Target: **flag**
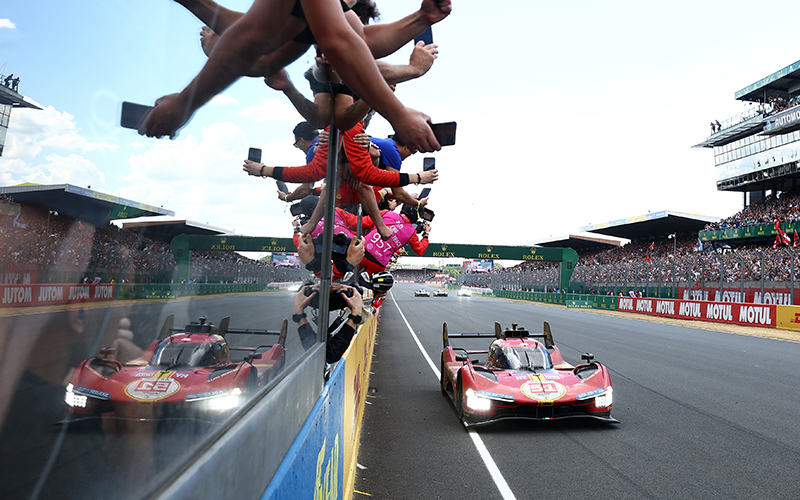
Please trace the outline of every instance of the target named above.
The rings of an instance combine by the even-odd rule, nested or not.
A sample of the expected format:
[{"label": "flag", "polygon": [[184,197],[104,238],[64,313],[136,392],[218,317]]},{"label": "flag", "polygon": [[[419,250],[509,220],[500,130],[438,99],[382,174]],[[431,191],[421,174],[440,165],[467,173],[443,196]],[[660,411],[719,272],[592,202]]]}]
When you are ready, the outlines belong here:
[{"label": "flag", "polygon": [[794,239],[793,246],[795,249],[798,245],[798,234],[796,228],[794,231]]},{"label": "flag", "polygon": [[781,239],[780,235],[776,235],[775,240],[773,244],[772,248],[775,249],[781,244]]},{"label": "flag", "polygon": [[652,243],[651,244],[649,248],[650,250],[654,250],[654,242]]}]

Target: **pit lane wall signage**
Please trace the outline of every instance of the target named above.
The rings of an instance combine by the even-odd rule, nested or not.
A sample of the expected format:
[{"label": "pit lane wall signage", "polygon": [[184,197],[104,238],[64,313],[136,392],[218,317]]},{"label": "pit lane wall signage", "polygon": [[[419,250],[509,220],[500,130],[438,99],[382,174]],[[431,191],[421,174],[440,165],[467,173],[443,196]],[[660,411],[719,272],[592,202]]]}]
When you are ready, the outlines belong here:
[{"label": "pit lane wall signage", "polygon": [[378,318],[373,316],[360,326],[350,346],[331,374],[318,401],[263,495],[262,500],[294,499],[325,500],[344,500],[352,498],[360,434]]},{"label": "pit lane wall signage", "polygon": [[617,307],[618,311],[665,317],[676,319],[698,320],[746,326],[777,328],[777,306],[769,304],[760,304],[690,301],[666,299],[619,297]]},{"label": "pit lane wall signage", "polygon": [[67,285],[59,284],[55,285],[39,284],[21,285],[0,285],[0,307],[11,307],[38,306],[101,301],[112,301],[115,296],[115,285],[109,284]]}]

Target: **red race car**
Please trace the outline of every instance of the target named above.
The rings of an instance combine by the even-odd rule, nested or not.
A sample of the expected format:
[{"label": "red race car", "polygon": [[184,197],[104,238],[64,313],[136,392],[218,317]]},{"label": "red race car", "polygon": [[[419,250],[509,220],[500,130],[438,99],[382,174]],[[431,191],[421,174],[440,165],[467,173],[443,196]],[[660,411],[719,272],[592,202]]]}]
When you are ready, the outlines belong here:
[{"label": "red race car", "polygon": [[[181,329],[172,328],[173,318],[169,315],[157,340],[153,341],[140,357],[124,363],[116,359],[117,351],[113,348],[102,349],[99,355],[84,361],[76,368],[67,387],[65,400],[72,417],[94,417],[113,412],[126,416],[142,413],[141,408],[146,408],[153,418],[176,417],[214,421],[239,407],[262,386],[275,377],[284,363],[287,322],[283,322],[281,331],[254,331],[229,328],[229,317],[223,318],[218,327],[201,318],[199,322],[192,322]],[[278,342],[273,345],[234,348],[229,346],[226,335],[243,334],[278,335]],[[240,362],[231,361],[231,350],[246,353]]]},{"label": "red race car", "polygon": [[[509,329],[502,330],[499,324],[495,322],[495,333],[470,333],[448,334],[447,323],[443,324],[443,345],[440,382],[442,392],[452,400],[460,418],[466,427],[508,419],[529,419],[546,420],[579,417],[588,417],[614,423],[619,422],[610,416],[613,391],[609,373],[606,367],[594,361],[591,354],[582,355],[585,364],[573,366],[565,362],[559,349],[554,344],[549,324],[545,322],[542,334],[533,334],[515,324]],[[450,345],[450,338],[488,338],[495,338],[488,350],[468,350]],[[478,359],[470,360],[470,355],[487,354],[486,362],[482,365]]]}]

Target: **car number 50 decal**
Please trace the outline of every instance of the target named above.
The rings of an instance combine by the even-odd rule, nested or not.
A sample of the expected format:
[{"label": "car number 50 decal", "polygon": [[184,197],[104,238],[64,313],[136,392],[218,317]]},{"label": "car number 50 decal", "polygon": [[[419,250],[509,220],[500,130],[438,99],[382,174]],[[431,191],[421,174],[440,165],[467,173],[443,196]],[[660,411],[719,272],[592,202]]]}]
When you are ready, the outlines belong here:
[{"label": "car number 50 decal", "polygon": [[521,392],[528,397],[535,400],[544,401],[553,401],[562,397],[567,392],[564,386],[556,382],[545,380],[529,380],[520,387]]},{"label": "car number 50 decal", "polygon": [[125,389],[126,394],[132,398],[141,401],[157,401],[168,397],[177,392],[180,388],[180,384],[176,381],[172,379],[154,378],[147,378],[134,381],[127,385]]}]

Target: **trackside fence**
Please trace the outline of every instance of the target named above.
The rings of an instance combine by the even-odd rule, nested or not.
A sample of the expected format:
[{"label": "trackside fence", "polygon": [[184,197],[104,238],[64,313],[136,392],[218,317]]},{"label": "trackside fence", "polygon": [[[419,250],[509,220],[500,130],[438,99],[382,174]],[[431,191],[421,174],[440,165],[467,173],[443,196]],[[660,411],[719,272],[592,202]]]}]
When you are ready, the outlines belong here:
[{"label": "trackside fence", "polygon": [[741,302],[725,302],[655,298],[645,298],[605,295],[494,290],[494,295],[499,298],[563,305],[569,308],[584,308],[609,310],[677,319],[691,320],[800,331],[800,306],[769,304],[757,304]]}]

